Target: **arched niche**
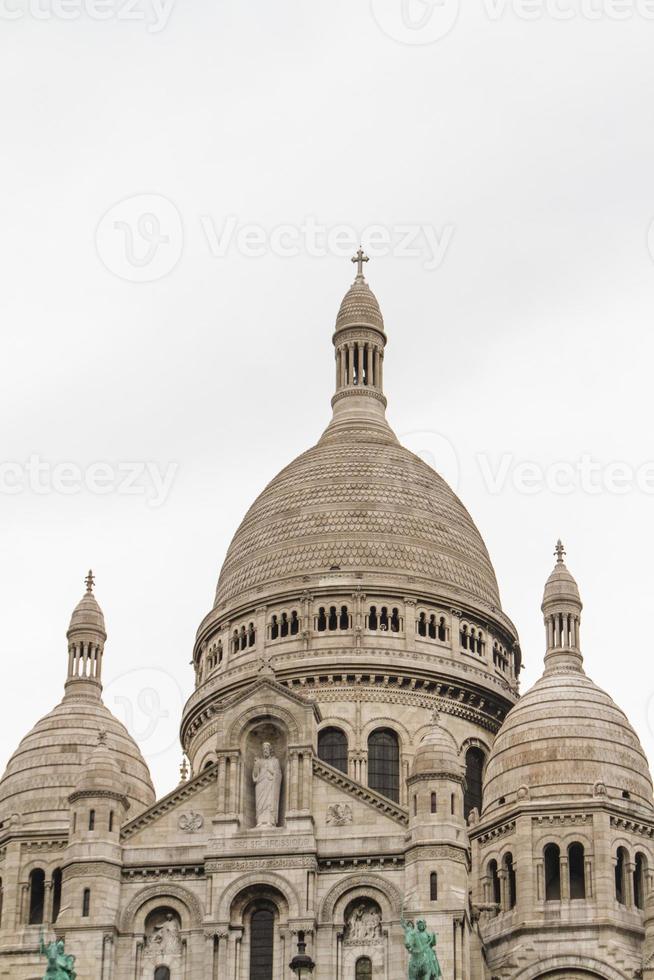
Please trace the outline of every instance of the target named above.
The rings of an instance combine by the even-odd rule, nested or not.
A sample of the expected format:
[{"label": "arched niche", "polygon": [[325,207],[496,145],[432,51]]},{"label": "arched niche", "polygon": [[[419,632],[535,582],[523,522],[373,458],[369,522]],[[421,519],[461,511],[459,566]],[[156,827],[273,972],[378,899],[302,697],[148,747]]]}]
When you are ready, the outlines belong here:
[{"label": "arched niche", "polygon": [[141,961],[140,977],[144,980],[157,976],[158,972],[165,976],[167,971],[170,980],[176,980],[184,975],[184,963],[185,945],[182,934],[182,921],[179,912],[171,905],[162,904],[148,911],[144,924],[144,937]]},{"label": "arched niche", "polygon": [[287,775],[288,736],[284,727],[277,719],[267,718],[252,722],[244,734],[242,746],[244,772],[242,809],[245,827],[256,827],[256,793],[253,774],[256,759],[262,756],[264,743],[269,743],[273,753],[279,762],[282,775],[277,826],[284,826],[288,794]]}]

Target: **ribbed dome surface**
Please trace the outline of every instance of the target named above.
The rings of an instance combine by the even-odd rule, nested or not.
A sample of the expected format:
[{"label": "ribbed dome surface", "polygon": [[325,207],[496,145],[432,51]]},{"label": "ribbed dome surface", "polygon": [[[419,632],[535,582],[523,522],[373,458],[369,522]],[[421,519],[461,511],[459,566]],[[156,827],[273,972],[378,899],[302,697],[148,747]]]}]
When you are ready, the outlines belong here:
[{"label": "ribbed dome surface", "polygon": [[104,616],[100,607],[93,593],[87,592],[82,598],[75,608],[72,615],[69,627],[69,631],[78,630],[106,632]]},{"label": "ribbed dome surface", "polygon": [[507,804],[514,802],[519,789],[526,786],[531,799],[544,798],[554,801],[594,797],[596,784],[603,784],[610,798],[620,799],[626,790],[632,801],[652,809],[652,784],[647,761],[638,739],[627,718],[607,694],[596,686],[578,666],[562,664],[551,667],[509,712],[493,746],[486,772],[484,794],[484,814],[498,806],[498,801],[503,797]]},{"label": "ribbed dome surface", "polygon": [[485,545],[467,510],[442,478],[422,460],[398,444],[389,428],[387,437],[379,438],[363,427],[359,432],[354,425],[351,431],[323,441],[291,462],[266,488],[251,507],[235,535],[223,565],[216,595],[216,606],[223,607],[253,591],[261,599],[306,576],[326,576],[336,568],[343,572],[381,573],[385,581],[424,583],[433,593],[500,608],[497,582]]},{"label": "ribbed dome surface", "polygon": [[0,784],[0,817],[5,818],[17,812],[24,824],[37,823],[43,828],[68,826],[68,796],[75,789],[98,740],[98,733],[103,730],[107,733],[107,751],[111,752],[122,774],[122,791],[130,802],[130,819],[154,803],[155,795],[148,768],[136,744],[125,728],[111,713],[98,697],[67,696],[54,710],[40,720],[22,741],[10,760]]},{"label": "ribbed dome surface", "polygon": [[361,325],[372,326],[383,332],[384,324],[378,300],[363,277],[357,277],[343,299],[336,319],[336,331],[349,326]]}]

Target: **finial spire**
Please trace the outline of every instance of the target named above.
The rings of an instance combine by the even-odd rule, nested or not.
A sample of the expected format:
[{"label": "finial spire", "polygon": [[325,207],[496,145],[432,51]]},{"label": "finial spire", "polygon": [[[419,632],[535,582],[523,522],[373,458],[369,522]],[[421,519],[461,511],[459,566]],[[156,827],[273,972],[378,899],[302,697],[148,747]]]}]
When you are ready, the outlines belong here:
[{"label": "finial spire", "polygon": [[369,258],[364,252],[361,246],[360,246],[355,256],[352,257],[351,261],[357,264],[357,278],[363,277],[363,264],[368,262]]},{"label": "finial spire", "polygon": [[560,538],[559,537],[554,553],[557,558],[557,564],[564,564],[564,557],[566,554],[564,547]]},{"label": "finial spire", "polygon": [[188,781],[189,775],[189,768],[187,760],[185,756],[183,756],[182,761],[180,768],[180,784]]},{"label": "finial spire", "polygon": [[95,578],[91,570],[89,570],[87,575],[85,579],[86,589],[87,594],[93,594],[93,589],[95,582]]}]

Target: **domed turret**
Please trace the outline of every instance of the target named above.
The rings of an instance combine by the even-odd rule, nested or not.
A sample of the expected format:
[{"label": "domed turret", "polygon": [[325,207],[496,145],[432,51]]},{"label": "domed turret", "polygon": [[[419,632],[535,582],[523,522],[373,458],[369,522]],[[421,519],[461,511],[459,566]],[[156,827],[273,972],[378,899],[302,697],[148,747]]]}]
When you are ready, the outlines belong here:
[{"label": "domed turret", "polygon": [[[68,630],[68,671],[63,700],[25,736],[11,758],[0,783],[0,818],[20,813],[23,824],[63,830],[68,827],[69,795],[78,788],[78,782],[98,779],[105,782],[111,777],[114,787],[119,781],[122,793],[129,802],[131,815],[135,816],[154,803],[155,795],[148,768],[137,745],[125,728],[101,701],[101,673],[106,634],[103,614],[93,593],[93,577],[90,572],[86,580],[86,592],[74,610]],[[96,758],[99,768],[95,772],[88,767],[89,747],[94,745],[99,731],[106,732],[102,750]]]},{"label": "domed turret", "polygon": [[626,716],[605,692],[596,686],[584,672],[579,636],[582,605],[577,584],[563,561],[563,547],[559,541],[556,548],[557,562],[546,584],[542,607],[546,628],[547,646],[544,674],[509,712],[494,744],[486,771],[484,794],[484,816],[498,807],[513,805],[517,799],[573,800],[593,797],[600,793],[653,811],[652,783],[646,758],[638,739]]}]

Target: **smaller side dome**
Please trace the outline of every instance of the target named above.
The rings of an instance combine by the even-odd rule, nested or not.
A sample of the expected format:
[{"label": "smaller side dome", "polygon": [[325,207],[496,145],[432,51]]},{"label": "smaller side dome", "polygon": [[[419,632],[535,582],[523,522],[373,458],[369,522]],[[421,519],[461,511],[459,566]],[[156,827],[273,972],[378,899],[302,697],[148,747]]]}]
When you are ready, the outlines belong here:
[{"label": "smaller side dome", "polygon": [[601,785],[605,795],[614,800],[630,799],[630,805],[651,817],[654,807],[651,778],[646,757],[635,732],[624,713],[585,673],[580,645],[580,616],[582,605],[577,584],[563,562],[563,547],[559,541],[556,548],[557,562],[546,584],[543,606],[547,646],[544,671],[541,677],[508,713],[492,747],[484,782],[484,817],[527,797],[533,802],[569,802],[595,798]]},{"label": "smaller side dome", "polygon": [[124,792],[124,777],[113,753],[107,745],[107,730],[99,730],[98,735],[98,742],[85,761],[70,797],[71,801],[80,795],[111,794],[124,799],[127,804]]},{"label": "smaller side dome", "polygon": [[462,777],[465,770],[463,764],[459,761],[457,746],[452,736],[439,723],[438,716],[435,712],[433,727],[422,740],[416,752],[412,769],[412,776],[422,775],[431,773],[450,774],[456,778]]}]

